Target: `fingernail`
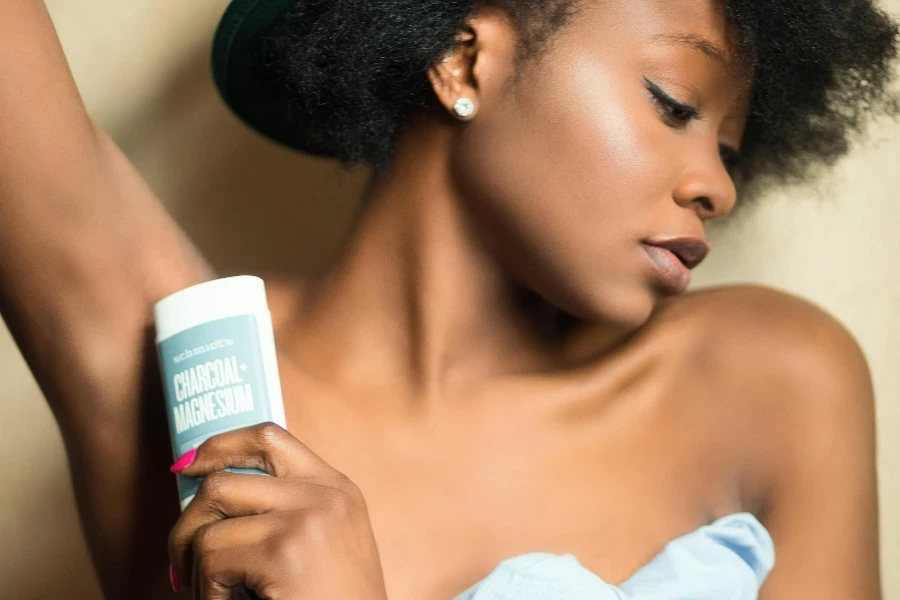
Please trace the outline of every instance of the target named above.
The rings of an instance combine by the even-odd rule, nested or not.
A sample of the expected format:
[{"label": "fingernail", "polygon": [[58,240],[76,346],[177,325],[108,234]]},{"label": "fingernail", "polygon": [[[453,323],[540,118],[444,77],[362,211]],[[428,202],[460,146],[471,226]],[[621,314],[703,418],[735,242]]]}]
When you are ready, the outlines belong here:
[{"label": "fingernail", "polygon": [[196,448],[187,452],[177,459],[177,461],[170,467],[170,471],[177,474],[189,466],[195,461],[198,450]]},{"label": "fingernail", "polygon": [[181,587],[179,578],[177,573],[172,563],[170,563],[169,568],[169,573],[170,581],[173,591],[177,592],[181,592]]}]

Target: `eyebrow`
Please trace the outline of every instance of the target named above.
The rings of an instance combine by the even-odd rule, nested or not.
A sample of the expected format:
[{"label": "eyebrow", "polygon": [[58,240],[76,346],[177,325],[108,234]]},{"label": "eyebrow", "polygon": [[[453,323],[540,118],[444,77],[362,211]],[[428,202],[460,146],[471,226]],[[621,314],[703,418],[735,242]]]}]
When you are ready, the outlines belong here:
[{"label": "eyebrow", "polygon": [[726,65],[730,62],[726,52],[719,46],[704,37],[694,34],[680,34],[676,35],[668,34],[662,34],[653,37],[655,41],[671,44],[683,44],[702,52],[707,56],[716,61]]}]

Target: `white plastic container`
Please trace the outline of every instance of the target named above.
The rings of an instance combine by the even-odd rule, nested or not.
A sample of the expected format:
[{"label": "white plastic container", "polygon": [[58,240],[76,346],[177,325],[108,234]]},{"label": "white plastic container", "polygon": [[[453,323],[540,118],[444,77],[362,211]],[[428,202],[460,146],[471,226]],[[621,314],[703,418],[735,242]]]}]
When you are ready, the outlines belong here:
[{"label": "white plastic container", "polygon": [[[183,290],[164,298],[155,305],[156,338],[174,460],[216,434],[270,421],[287,428],[278,370],[272,324],[263,281],[254,276],[237,276],[210,281]],[[182,511],[193,498],[202,479],[179,475],[177,479]],[[266,474],[259,470],[233,468],[234,472]]]}]

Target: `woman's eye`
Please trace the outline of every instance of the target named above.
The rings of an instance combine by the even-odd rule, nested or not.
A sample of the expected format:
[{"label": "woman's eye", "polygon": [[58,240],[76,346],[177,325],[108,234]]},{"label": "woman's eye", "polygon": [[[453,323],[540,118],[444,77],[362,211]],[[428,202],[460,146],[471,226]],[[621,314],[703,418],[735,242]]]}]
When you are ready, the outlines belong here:
[{"label": "woman's eye", "polygon": [[682,103],[676,100],[656,84],[645,77],[645,84],[652,100],[660,111],[667,124],[673,127],[685,127],[690,121],[702,119],[702,115],[698,109],[690,105]]},{"label": "woman's eye", "polygon": [[695,110],[678,105],[668,105],[667,107],[671,115],[678,121],[687,122],[694,119],[696,115],[696,111]]}]

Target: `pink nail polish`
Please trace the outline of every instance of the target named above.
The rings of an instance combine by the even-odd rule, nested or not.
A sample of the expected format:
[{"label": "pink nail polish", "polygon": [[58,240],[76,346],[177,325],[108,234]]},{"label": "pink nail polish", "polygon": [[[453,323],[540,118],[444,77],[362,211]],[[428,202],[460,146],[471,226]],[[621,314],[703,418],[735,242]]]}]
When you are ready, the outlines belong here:
[{"label": "pink nail polish", "polygon": [[171,583],[173,591],[177,592],[181,592],[181,587],[179,578],[174,566],[170,562],[169,571],[170,583]]},{"label": "pink nail polish", "polygon": [[171,473],[178,473],[180,472],[189,466],[195,461],[198,450],[195,448],[183,454],[170,468]]}]

